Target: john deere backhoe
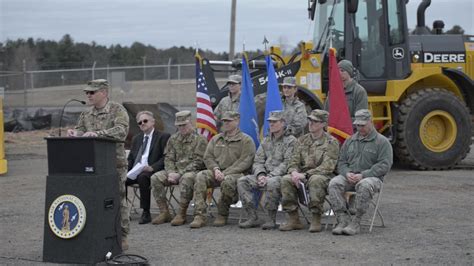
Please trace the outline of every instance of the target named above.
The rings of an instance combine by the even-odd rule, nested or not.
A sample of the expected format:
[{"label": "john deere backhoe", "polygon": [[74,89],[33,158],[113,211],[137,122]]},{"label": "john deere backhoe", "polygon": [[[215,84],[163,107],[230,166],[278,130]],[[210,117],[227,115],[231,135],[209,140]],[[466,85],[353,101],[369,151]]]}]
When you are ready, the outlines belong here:
[{"label": "john deere backhoe", "polygon": [[[280,82],[286,76],[296,76],[299,87],[299,96],[310,108],[321,108],[328,88],[328,67],[327,52],[329,47],[336,48],[338,59],[350,59],[359,71],[359,81],[369,93],[369,108],[373,111],[375,128],[391,140],[397,158],[414,169],[444,169],[451,168],[462,160],[469,151],[471,143],[472,117],[474,110],[474,36],[442,34],[443,21],[435,21],[434,28],[438,34],[431,34],[425,26],[424,12],[432,1],[422,0],[418,8],[417,23],[414,35],[409,35],[406,14],[406,0],[308,0],[309,17],[314,21],[314,37],[312,41],[299,43],[299,52],[287,58],[282,57],[278,47],[271,47],[270,51],[277,67],[276,71]],[[215,105],[225,95],[225,88],[219,89],[213,75],[215,71],[219,71],[219,65],[231,66],[235,69],[241,68],[241,61],[223,62],[203,60],[203,70],[209,83],[211,98]],[[255,94],[265,93],[266,87],[265,63],[258,57],[250,61],[250,67],[254,69],[252,76]]]}]

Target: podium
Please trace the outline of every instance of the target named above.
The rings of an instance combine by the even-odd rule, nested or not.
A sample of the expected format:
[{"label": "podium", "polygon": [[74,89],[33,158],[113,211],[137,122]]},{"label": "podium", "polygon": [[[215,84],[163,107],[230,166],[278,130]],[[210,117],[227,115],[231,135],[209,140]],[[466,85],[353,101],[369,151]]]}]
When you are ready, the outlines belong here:
[{"label": "podium", "polygon": [[91,137],[47,137],[48,171],[46,190],[43,253],[43,261],[59,263],[78,263],[91,264],[104,261],[108,251],[114,256],[121,253],[120,201],[118,175],[116,169],[116,141],[111,139]]}]

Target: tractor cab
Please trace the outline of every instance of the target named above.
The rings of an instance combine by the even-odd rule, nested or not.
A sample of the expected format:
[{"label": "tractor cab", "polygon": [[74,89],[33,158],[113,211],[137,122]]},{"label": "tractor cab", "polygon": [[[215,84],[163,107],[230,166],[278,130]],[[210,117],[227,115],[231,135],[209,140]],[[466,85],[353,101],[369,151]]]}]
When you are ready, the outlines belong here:
[{"label": "tractor cab", "polygon": [[359,81],[371,95],[381,95],[385,94],[387,80],[402,80],[411,74],[410,63],[407,26],[404,18],[406,17],[405,0],[400,1],[386,0],[366,0],[362,1],[354,0],[309,0],[309,13],[314,22],[314,36],[313,40],[315,53],[325,53],[330,46],[337,50],[338,59],[349,59],[359,71]]}]

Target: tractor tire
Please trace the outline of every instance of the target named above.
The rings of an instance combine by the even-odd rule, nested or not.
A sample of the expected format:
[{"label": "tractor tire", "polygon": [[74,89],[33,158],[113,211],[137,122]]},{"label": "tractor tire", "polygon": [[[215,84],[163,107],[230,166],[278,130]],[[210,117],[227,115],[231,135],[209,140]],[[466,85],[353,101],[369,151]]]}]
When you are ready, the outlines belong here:
[{"label": "tractor tire", "polygon": [[471,130],[472,124],[469,112],[464,102],[447,90],[435,88],[427,88],[412,93],[400,103],[395,150],[396,156],[404,163],[415,169],[422,170],[438,170],[451,168],[464,159],[469,151],[471,143]]}]

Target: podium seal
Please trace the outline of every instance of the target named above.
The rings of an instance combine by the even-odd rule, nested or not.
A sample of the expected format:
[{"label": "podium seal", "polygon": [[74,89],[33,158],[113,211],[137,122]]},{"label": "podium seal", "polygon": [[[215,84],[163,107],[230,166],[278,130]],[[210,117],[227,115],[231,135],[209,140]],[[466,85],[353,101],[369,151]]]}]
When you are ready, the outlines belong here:
[{"label": "podium seal", "polygon": [[55,199],[52,203],[49,209],[48,218],[50,228],[55,235],[61,238],[65,239],[69,239],[74,237],[78,235],[83,229],[85,225],[86,219],[86,210],[82,201],[77,197],[73,195],[62,195]]}]

